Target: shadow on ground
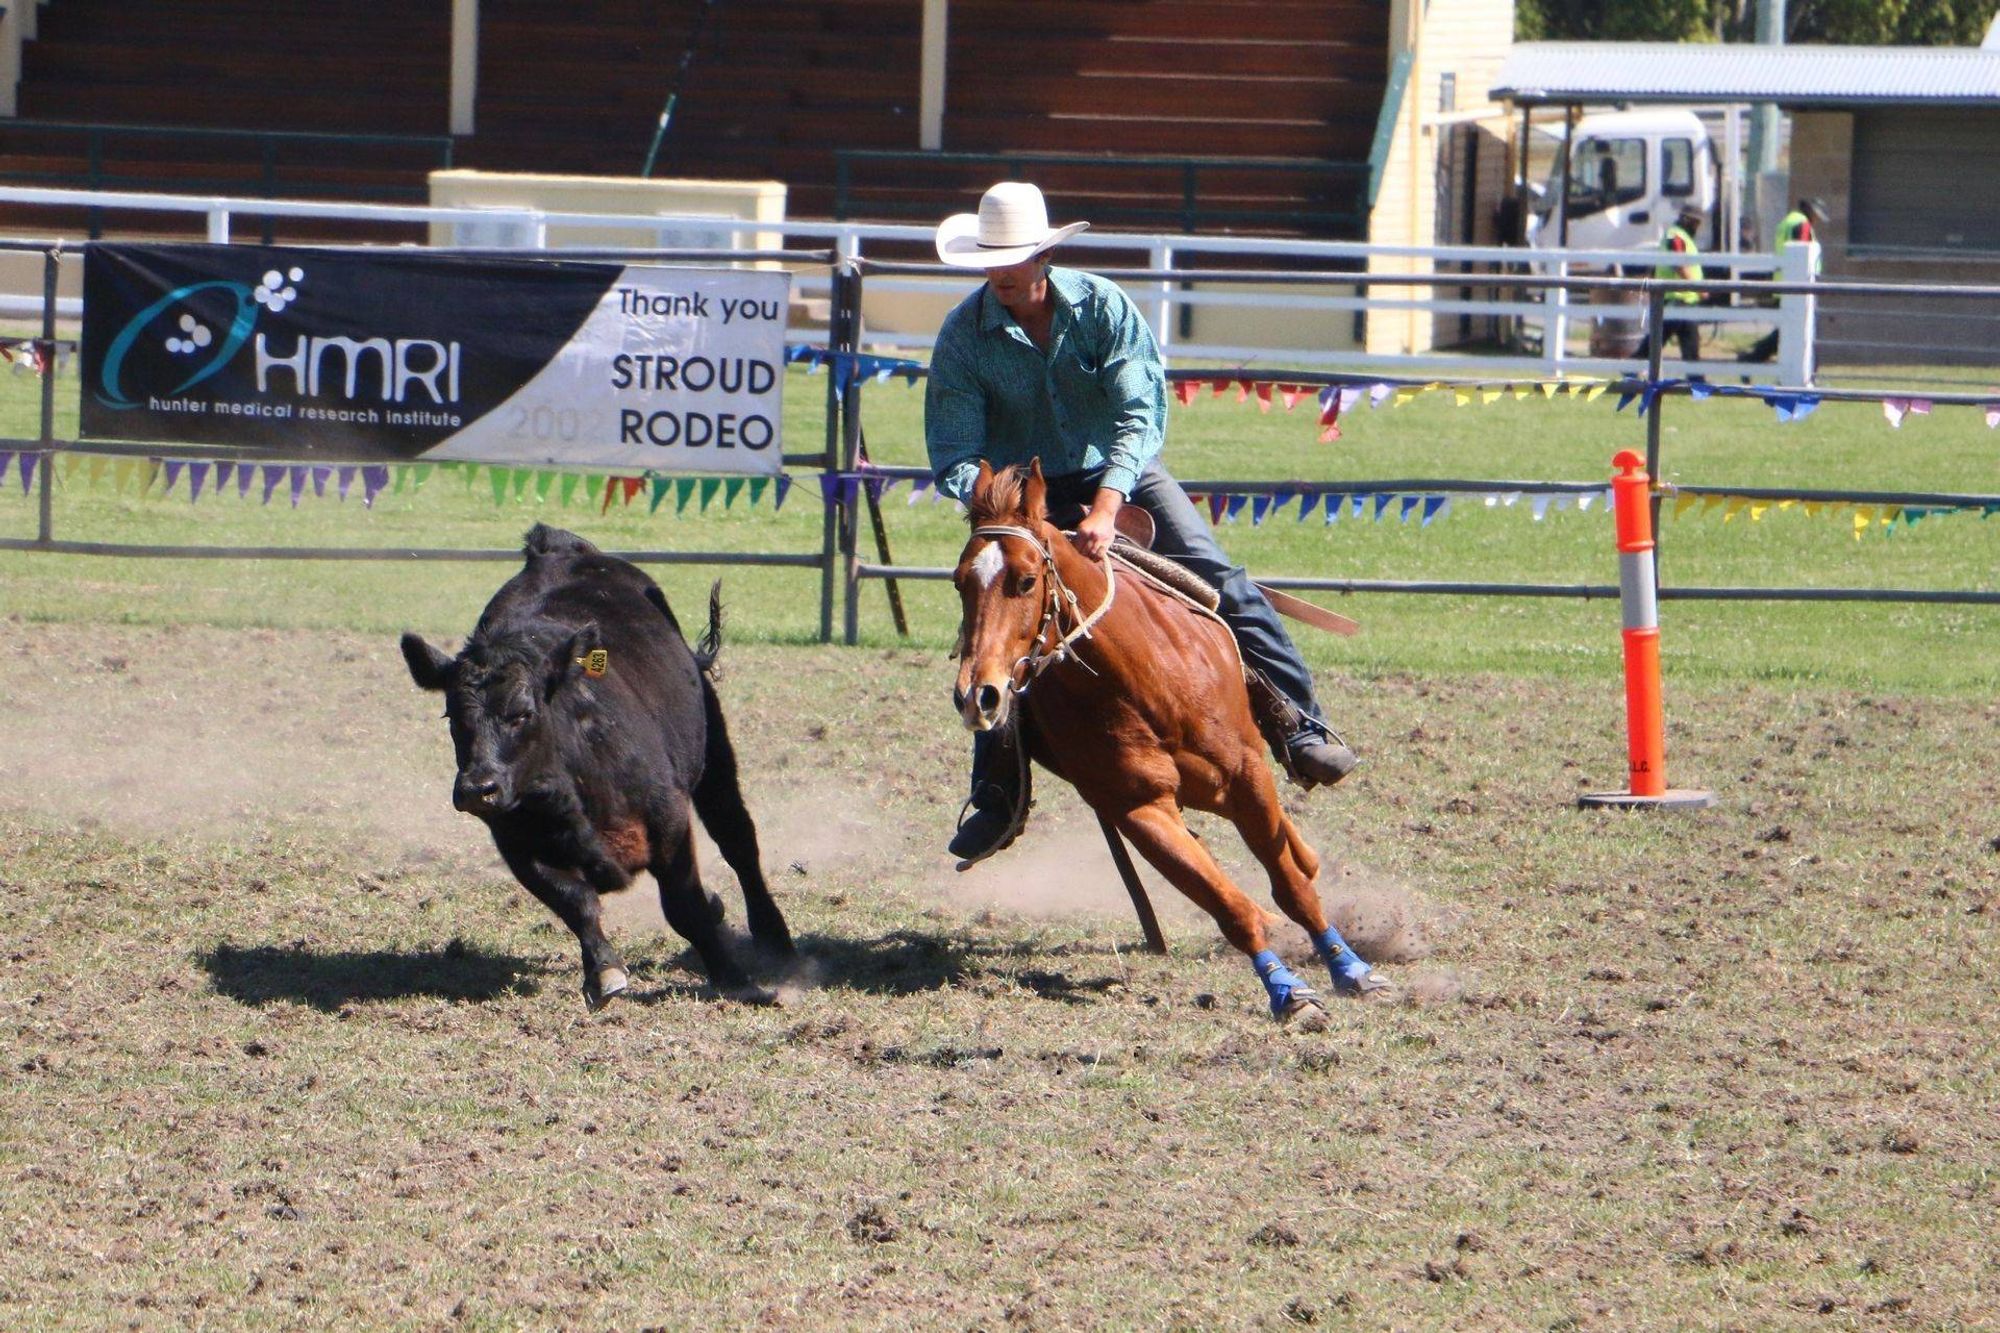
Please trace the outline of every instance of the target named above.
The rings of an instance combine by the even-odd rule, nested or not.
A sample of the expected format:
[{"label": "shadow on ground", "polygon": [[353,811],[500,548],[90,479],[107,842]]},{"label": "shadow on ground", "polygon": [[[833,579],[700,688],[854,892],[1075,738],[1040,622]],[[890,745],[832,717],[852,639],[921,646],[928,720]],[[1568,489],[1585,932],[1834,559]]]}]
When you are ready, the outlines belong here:
[{"label": "shadow on ground", "polygon": [[317,951],[300,946],[252,946],[220,945],[197,958],[218,993],[252,1007],[287,1000],[331,1012],[348,1005],[421,997],[470,1002],[538,992],[544,968],[511,955],[491,952],[455,939],[440,948],[420,950]]},{"label": "shadow on ground", "polygon": [[845,989],[872,994],[905,995],[934,991],[964,980],[975,955],[992,951],[963,936],[900,929],[880,937],[863,939],[812,933],[798,938],[798,960],[792,972],[798,984],[821,989]]}]

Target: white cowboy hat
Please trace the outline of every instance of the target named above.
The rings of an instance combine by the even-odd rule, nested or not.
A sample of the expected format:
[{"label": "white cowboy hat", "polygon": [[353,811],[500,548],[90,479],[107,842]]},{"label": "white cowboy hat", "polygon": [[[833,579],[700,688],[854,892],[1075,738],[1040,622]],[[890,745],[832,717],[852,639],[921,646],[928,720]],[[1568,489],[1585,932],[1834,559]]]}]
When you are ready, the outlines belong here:
[{"label": "white cowboy hat", "polygon": [[1049,249],[1090,226],[1087,222],[1076,222],[1060,228],[1050,228],[1042,192],[1032,183],[1003,181],[985,191],[976,214],[954,214],[938,226],[935,244],[940,259],[947,264],[970,268],[992,268],[1019,263]]}]

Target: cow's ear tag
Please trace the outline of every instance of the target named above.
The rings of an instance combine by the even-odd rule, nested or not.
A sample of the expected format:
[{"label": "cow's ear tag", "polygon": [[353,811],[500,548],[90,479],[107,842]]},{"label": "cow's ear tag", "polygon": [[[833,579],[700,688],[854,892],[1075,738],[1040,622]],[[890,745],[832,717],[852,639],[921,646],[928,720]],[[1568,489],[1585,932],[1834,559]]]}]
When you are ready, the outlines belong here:
[{"label": "cow's ear tag", "polygon": [[586,676],[594,679],[603,677],[608,671],[608,650],[601,648],[591,650],[584,656],[575,660],[583,667]]}]

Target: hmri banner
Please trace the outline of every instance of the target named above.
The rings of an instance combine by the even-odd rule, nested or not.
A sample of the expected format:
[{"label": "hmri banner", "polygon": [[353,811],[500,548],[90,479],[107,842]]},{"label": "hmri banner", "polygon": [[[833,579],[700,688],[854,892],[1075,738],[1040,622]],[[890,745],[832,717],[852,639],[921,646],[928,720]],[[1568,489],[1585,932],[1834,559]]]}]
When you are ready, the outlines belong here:
[{"label": "hmri banner", "polygon": [[411,251],[99,243],[86,251],[82,345],[82,438],[250,448],[307,460],[470,460],[496,463],[776,474],[781,468],[781,404],[788,273],[462,258]]}]

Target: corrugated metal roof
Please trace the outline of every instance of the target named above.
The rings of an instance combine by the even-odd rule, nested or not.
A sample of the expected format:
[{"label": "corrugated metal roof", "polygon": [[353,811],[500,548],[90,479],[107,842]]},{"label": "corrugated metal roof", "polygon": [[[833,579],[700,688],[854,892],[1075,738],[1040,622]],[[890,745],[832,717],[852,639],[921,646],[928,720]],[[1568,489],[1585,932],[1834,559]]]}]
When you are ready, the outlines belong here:
[{"label": "corrugated metal roof", "polygon": [[1720,45],[1661,43],[1541,42],[1514,44],[1490,96],[1519,103],[1776,102],[1799,107],[1897,103],[1943,105],[2000,104],[2000,50],[1966,48]]}]

